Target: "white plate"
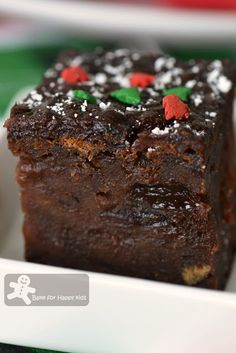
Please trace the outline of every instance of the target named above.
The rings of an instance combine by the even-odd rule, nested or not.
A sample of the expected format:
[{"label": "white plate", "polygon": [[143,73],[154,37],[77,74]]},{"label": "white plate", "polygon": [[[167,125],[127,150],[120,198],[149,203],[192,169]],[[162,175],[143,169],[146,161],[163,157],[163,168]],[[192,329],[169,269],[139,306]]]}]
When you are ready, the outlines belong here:
[{"label": "white plate", "polygon": [[21,228],[21,213],[19,203],[18,190],[14,181],[16,160],[11,155],[7,148],[6,139],[6,132],[0,127],[0,269],[0,315],[1,319],[0,342],[67,351],[73,353],[191,353],[205,352],[210,353],[236,353],[235,329],[236,325],[236,262],[226,292],[200,289],[116,276],[90,273],[90,304],[85,307],[10,307],[5,305],[3,299],[3,280],[6,273],[62,273],[80,272],[66,269],[29,263],[23,261],[23,246]]},{"label": "white plate", "polygon": [[181,41],[193,43],[197,41],[204,42],[226,43],[228,41],[235,42],[236,30],[236,13],[223,11],[195,11],[189,10],[128,5],[124,3],[122,5],[111,3],[103,3],[99,1],[91,1],[35,0],[0,0],[0,9],[1,13],[12,14],[29,18],[44,20],[50,23],[54,22],[62,26],[70,27],[82,32],[94,35],[111,36],[118,35],[126,38],[130,35],[138,37],[151,37],[156,38],[160,41],[164,40],[175,44]]}]

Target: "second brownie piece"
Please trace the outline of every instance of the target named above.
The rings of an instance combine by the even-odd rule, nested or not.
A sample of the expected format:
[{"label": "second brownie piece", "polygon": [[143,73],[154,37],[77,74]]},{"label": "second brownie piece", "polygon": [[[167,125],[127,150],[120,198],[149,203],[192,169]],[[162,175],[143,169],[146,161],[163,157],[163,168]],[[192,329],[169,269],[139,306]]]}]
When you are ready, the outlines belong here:
[{"label": "second brownie piece", "polygon": [[105,52],[99,50],[94,53],[84,53],[70,52],[63,54],[45,76],[41,85],[22,102],[15,105],[7,122],[9,147],[14,154],[20,156],[17,172],[17,179],[21,187],[23,209],[25,214],[24,229],[27,260],[84,269],[213,288],[224,287],[232,260],[233,196],[235,181],[234,142],[232,128],[232,109],[235,68],[227,61],[199,61],[179,62],[170,57],[140,54],[124,50]]}]

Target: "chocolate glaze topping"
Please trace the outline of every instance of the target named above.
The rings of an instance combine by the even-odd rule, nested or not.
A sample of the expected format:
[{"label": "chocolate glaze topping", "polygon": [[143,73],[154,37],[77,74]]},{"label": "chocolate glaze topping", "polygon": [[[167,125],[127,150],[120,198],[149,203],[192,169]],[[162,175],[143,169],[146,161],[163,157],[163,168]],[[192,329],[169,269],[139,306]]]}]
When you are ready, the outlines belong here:
[{"label": "chocolate glaze topping", "polygon": [[[75,136],[96,143],[96,141],[102,142],[109,150],[116,150],[120,148],[132,146],[140,135],[153,139],[165,138],[166,135],[190,135],[195,139],[204,139],[204,135],[214,129],[216,124],[218,115],[222,113],[227,97],[232,85],[229,77],[234,77],[235,69],[231,63],[217,60],[210,62],[202,60],[193,60],[183,63],[171,57],[136,53],[125,49],[112,52],[105,52],[99,49],[93,53],[68,52],[59,57],[53,67],[47,71],[41,84],[37,89],[32,91],[25,100],[15,105],[13,111],[19,121],[19,125],[26,127],[20,130],[14,129],[15,138],[29,135],[54,140],[62,136]],[[191,113],[190,119],[166,122],[162,105],[163,89],[177,86],[184,86],[193,88],[188,103]],[[121,88],[130,86],[129,79],[130,73],[139,71],[157,75],[155,80],[148,88],[139,88],[141,95],[141,103],[137,106],[130,106],[119,102],[109,96],[112,91]],[[64,67],[80,65],[89,73],[90,81],[68,85],[60,76]],[[97,104],[91,104],[72,97],[72,92],[76,89],[84,89],[97,98]]]}]

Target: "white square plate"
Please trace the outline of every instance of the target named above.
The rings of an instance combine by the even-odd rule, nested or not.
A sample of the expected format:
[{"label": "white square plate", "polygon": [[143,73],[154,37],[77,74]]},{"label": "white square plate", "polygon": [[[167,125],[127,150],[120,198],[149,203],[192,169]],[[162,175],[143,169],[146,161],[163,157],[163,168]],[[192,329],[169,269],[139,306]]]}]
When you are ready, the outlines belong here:
[{"label": "white square plate", "polygon": [[0,342],[52,349],[77,353],[236,353],[236,293],[236,262],[225,292],[200,289],[116,276],[92,273],[88,272],[90,280],[90,302],[88,306],[82,307],[9,307],[4,304],[3,280],[6,273],[63,273],[80,272],[67,269],[28,263],[23,260],[23,237],[21,231],[21,225],[22,217],[19,202],[18,189],[14,182],[16,161],[7,149],[6,134],[5,129],[0,128],[0,315],[1,319],[0,330]]}]

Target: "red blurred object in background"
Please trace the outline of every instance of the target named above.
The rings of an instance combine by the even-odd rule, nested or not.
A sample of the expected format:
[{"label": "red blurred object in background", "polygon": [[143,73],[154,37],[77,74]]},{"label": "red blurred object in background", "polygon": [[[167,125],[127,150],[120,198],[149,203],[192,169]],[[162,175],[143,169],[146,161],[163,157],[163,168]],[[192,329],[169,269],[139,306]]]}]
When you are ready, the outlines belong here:
[{"label": "red blurred object in background", "polygon": [[[166,0],[164,5],[179,7],[205,9],[221,9],[225,10],[236,9],[236,0]],[[160,4],[160,0],[153,0],[152,3],[158,5]]]}]

